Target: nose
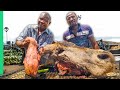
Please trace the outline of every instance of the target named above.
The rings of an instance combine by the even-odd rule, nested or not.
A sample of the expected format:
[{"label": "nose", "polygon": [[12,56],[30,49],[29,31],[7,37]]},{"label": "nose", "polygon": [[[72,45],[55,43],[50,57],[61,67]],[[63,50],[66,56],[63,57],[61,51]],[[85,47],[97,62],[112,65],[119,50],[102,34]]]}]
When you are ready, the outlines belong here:
[{"label": "nose", "polygon": [[70,21],[73,21],[73,18],[71,16]]},{"label": "nose", "polygon": [[40,20],[40,23],[44,24],[45,23],[44,20]]},{"label": "nose", "polygon": [[109,55],[107,54],[99,54],[97,57],[101,59],[105,59],[109,58]]}]

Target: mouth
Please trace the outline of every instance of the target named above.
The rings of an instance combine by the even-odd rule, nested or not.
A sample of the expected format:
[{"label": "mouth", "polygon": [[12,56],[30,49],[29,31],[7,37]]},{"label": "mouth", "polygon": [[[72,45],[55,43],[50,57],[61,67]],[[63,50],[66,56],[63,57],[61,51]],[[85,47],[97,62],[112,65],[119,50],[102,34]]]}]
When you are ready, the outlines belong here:
[{"label": "mouth", "polygon": [[37,26],[40,28],[45,28],[47,26],[45,24],[41,24],[41,23]]},{"label": "mouth", "polygon": [[70,24],[71,25],[76,25],[76,22],[75,21],[71,21]]},{"label": "mouth", "polygon": [[68,63],[60,61],[57,65],[57,67],[56,67],[59,73],[59,75],[70,75],[74,76],[72,75],[79,76],[87,76],[87,77],[91,75],[91,73],[86,70],[87,69],[81,66],[77,66],[74,64],[70,62],[66,62]]},{"label": "mouth", "polygon": [[45,24],[41,24],[42,29],[44,26],[45,28]]}]

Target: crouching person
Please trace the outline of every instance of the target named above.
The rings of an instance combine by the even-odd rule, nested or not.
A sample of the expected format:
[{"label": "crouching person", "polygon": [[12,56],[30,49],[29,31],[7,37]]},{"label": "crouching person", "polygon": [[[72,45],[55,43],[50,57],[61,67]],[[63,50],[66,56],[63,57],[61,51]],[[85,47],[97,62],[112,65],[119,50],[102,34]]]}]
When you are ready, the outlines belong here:
[{"label": "crouching person", "polygon": [[[35,25],[36,24],[31,24],[25,27],[24,29],[19,35],[16,39],[16,45],[21,48],[24,48],[25,50],[25,58],[23,62],[24,62],[24,66],[25,68],[26,74],[30,75],[34,77],[36,77],[37,73],[38,63],[40,63],[35,60],[36,59],[39,61],[41,60],[39,60],[40,58],[40,54],[39,52],[43,49],[41,48],[48,44],[51,44],[54,40],[54,36],[52,32],[48,29],[48,27],[51,23],[51,18],[50,14],[46,12],[42,12],[39,17],[38,20],[37,24]],[[33,56],[34,55],[38,56],[37,57],[37,58]],[[34,59],[34,60],[30,60],[30,59]],[[32,57],[29,56],[32,55]],[[29,69],[28,67],[29,65]],[[38,54],[39,53],[39,56]],[[34,69],[36,70],[33,70]]]}]

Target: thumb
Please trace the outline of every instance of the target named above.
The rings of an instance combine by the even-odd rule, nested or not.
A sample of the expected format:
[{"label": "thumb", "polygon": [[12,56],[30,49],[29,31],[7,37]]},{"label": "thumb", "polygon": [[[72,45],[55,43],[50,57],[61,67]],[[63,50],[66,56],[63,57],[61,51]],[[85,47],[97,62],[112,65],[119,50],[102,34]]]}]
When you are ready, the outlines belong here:
[{"label": "thumb", "polygon": [[40,50],[40,54],[41,54],[45,51],[44,47],[41,47]]},{"label": "thumb", "polygon": [[45,50],[43,46],[41,49],[41,52],[44,52]]}]

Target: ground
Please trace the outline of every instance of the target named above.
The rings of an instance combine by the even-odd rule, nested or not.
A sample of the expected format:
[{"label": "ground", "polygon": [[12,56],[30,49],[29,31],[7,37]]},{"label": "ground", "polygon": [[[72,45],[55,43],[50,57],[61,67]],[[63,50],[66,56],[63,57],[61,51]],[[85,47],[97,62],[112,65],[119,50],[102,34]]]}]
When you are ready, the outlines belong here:
[{"label": "ground", "polygon": [[8,73],[14,72],[23,68],[25,67],[22,65],[5,65],[4,68],[4,74],[10,74]]}]

